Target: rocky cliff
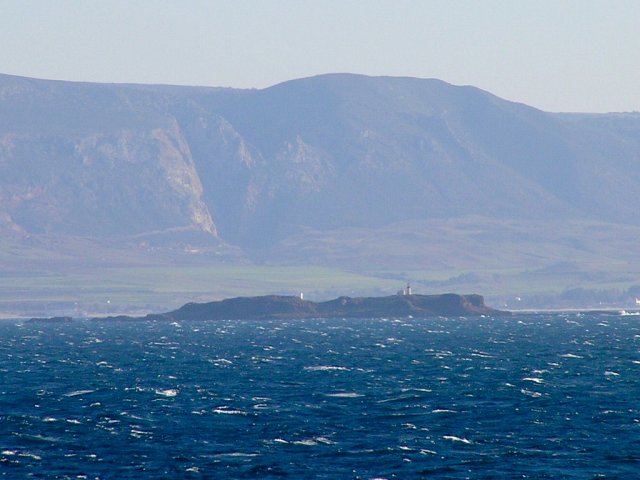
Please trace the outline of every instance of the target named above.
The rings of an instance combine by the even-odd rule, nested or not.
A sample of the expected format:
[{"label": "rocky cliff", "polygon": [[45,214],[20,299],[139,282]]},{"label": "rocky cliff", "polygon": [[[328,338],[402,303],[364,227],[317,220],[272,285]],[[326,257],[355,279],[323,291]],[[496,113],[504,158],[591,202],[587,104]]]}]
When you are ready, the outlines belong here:
[{"label": "rocky cliff", "polygon": [[[196,235],[200,243],[235,245],[253,259],[291,263],[346,263],[361,269],[374,260],[390,266],[426,262],[432,265],[454,256],[479,258],[513,251],[519,262],[545,262],[571,255],[595,255],[597,262],[604,261],[606,245],[590,246],[592,229],[585,222],[608,223],[599,228],[628,238],[620,225],[640,227],[640,114],[585,115],[553,114],[503,100],[473,87],[453,86],[437,80],[339,74],[295,80],[261,90],[71,83],[0,75],[0,241],[38,241],[38,236],[55,235],[60,245],[66,237],[110,240],[114,246],[149,245],[147,240],[189,243]],[[531,246],[525,240],[542,232],[550,232]],[[569,225],[567,235],[556,235],[558,225]],[[500,264],[513,263],[513,258],[501,258]],[[55,249],[54,242],[46,240],[47,248]],[[525,233],[521,225],[535,226]],[[493,253],[486,249],[501,244]]]}]

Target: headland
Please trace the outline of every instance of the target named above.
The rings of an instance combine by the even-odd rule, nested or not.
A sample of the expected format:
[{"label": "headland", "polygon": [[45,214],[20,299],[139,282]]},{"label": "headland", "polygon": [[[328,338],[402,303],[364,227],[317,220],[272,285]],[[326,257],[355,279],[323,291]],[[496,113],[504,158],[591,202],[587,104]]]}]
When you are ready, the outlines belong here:
[{"label": "headland", "polygon": [[421,295],[417,294],[376,297],[359,297],[355,298],[343,296],[329,301],[317,302],[306,300],[296,296],[271,295],[252,297],[239,297],[204,303],[189,303],[173,311],[157,314],[150,314],[142,317],[122,316],[101,317],[94,320],[149,320],[172,321],[253,319],[282,319],[333,318],[416,317],[439,316],[509,315],[510,312],[493,309],[485,305],[483,297],[477,294],[465,295],[448,293],[437,295]]}]

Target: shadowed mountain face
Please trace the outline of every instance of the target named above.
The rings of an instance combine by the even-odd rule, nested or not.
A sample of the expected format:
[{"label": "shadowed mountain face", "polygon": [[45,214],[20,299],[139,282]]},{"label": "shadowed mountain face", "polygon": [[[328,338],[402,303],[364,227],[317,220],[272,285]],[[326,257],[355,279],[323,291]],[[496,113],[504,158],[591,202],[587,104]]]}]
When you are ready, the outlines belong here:
[{"label": "shadowed mountain face", "polygon": [[508,221],[603,221],[640,226],[640,114],[552,114],[503,100],[473,87],[456,87],[440,81],[339,74],[291,81],[261,91],[181,87],[84,84],[0,76],[0,232],[120,238],[190,232],[267,255],[284,240],[301,239],[293,248],[304,246],[305,232],[342,232],[350,228],[378,230],[392,224],[474,217]]}]

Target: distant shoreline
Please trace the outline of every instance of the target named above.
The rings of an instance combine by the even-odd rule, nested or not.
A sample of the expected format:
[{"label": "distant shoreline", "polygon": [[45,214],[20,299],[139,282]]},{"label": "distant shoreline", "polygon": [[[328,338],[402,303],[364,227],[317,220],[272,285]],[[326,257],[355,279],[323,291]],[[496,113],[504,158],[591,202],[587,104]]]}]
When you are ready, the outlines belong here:
[{"label": "distant shoreline", "polygon": [[[215,311],[216,307],[229,302],[250,302],[276,298],[294,301],[299,297],[267,295],[254,297],[235,297],[222,300],[203,303],[188,303],[176,310],[164,313],[151,313],[139,315],[134,313],[113,315],[103,314],[86,315],[79,317],[60,315],[49,317],[33,317],[17,314],[0,314],[0,321],[12,321],[42,323],[67,323],[71,321],[111,321],[120,320],[131,321],[154,320],[170,321],[175,320],[207,320],[207,318],[190,318],[182,313],[187,309],[198,309],[200,314],[206,315],[206,311],[214,310],[215,317],[209,320],[227,319],[231,320],[241,318],[233,316],[233,310],[226,310],[227,316]],[[258,315],[246,315],[242,317],[248,319],[291,319],[343,317],[352,318],[363,318],[380,316],[384,317],[445,316],[492,315],[502,316],[536,314],[598,314],[619,316],[640,315],[640,309],[612,308],[590,309],[580,308],[522,309],[504,310],[494,309],[485,305],[481,296],[473,295],[482,299],[480,310],[466,310],[458,314],[416,311],[412,313],[395,315],[387,313],[383,315],[345,315],[330,311],[318,312],[314,314],[289,312],[288,314],[275,310]],[[313,305],[320,305],[347,299],[361,304],[374,299],[391,299],[396,296],[386,297],[363,297],[359,298],[343,297],[324,302],[307,302]],[[411,297],[422,299],[425,297],[433,299],[445,296],[462,299],[471,295],[442,294],[440,295],[411,295]],[[182,318],[175,318],[176,315]]]},{"label": "distant shoreline", "polygon": [[437,295],[422,295],[410,293],[378,297],[358,297],[354,298],[345,296],[322,302],[309,301],[296,296],[271,295],[251,297],[238,297],[205,303],[188,303],[173,311],[139,317],[123,315],[93,318],[97,320],[161,320],[176,321],[230,319],[290,319],[342,317],[351,318],[438,316],[507,315],[511,312],[494,309],[485,305],[483,297],[477,294],[463,295],[448,293]]}]

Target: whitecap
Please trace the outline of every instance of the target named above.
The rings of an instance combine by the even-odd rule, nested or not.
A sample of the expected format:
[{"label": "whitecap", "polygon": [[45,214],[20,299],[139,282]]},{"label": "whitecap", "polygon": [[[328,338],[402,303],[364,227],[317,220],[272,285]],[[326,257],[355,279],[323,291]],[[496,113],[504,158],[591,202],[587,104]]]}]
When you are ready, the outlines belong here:
[{"label": "whitecap", "polygon": [[534,382],[532,383],[540,384],[544,383],[544,380],[542,378],[532,377],[526,377],[521,380],[525,381]]},{"label": "whitecap", "polygon": [[323,394],[328,397],[343,398],[356,398],[361,397],[364,395],[354,392],[338,392],[334,393],[329,393]]},{"label": "whitecap", "polygon": [[564,358],[581,359],[585,357],[582,357],[582,356],[570,353],[566,353],[568,354],[564,354],[560,355],[560,357]]},{"label": "whitecap", "polygon": [[538,398],[542,396],[542,394],[538,392],[531,391],[526,389],[521,389],[521,393],[525,395],[529,396],[533,398]]},{"label": "whitecap", "polygon": [[234,415],[247,415],[247,413],[241,410],[233,409],[229,409],[225,407],[220,407],[222,408],[217,408],[213,410],[213,413],[219,414]]},{"label": "whitecap", "polygon": [[292,444],[297,445],[310,446],[314,446],[318,445],[318,442],[314,439],[302,439],[304,440],[299,440],[291,442]]},{"label": "whitecap", "polygon": [[219,458],[224,457],[255,457],[260,455],[256,453],[232,452],[228,452],[230,453],[224,453],[216,454],[213,456]]},{"label": "whitecap", "polygon": [[403,393],[407,392],[416,391],[414,392],[431,393],[432,391],[432,389],[420,388],[402,388],[401,390]]},{"label": "whitecap", "polygon": [[432,450],[425,449],[421,449],[419,453],[423,455],[435,455],[438,453]]},{"label": "whitecap", "polygon": [[219,365],[223,364],[225,365],[229,365],[233,364],[233,362],[227,359],[223,358],[216,358],[214,359],[210,359],[209,362],[215,364],[215,365]]},{"label": "whitecap", "polygon": [[304,370],[309,371],[350,371],[350,368],[340,366],[326,365],[319,365],[317,366],[310,366],[304,367]]},{"label": "whitecap", "polygon": [[137,386],[133,387],[126,387],[124,388],[125,392],[133,391],[138,392],[144,392],[149,390],[149,389]]},{"label": "whitecap", "polygon": [[314,438],[317,442],[322,444],[331,445],[335,444],[335,442],[325,437],[314,437]]},{"label": "whitecap", "polygon": [[457,413],[457,411],[448,409],[435,409],[430,412],[436,414],[445,413]]},{"label": "whitecap", "polygon": [[494,358],[494,356],[488,353],[480,351],[476,351],[470,354],[474,357],[487,358]]},{"label": "whitecap", "polygon": [[1,453],[4,455],[11,456],[16,455],[17,451],[13,450],[3,450]]},{"label": "whitecap", "polygon": [[167,397],[174,397],[178,395],[179,391],[180,390],[174,389],[166,389],[164,390],[156,389],[155,392],[158,396],[159,395]]},{"label": "whitecap", "polygon": [[606,376],[619,376],[620,374],[616,372],[612,371],[605,371],[604,374]]},{"label": "whitecap", "polygon": [[95,390],[76,390],[78,391],[73,391],[65,394],[62,396],[67,397],[73,397],[88,394],[95,392]]},{"label": "whitecap", "polygon": [[124,411],[119,413],[121,414],[119,415],[123,416],[136,420],[144,420],[144,418],[130,413],[126,411]]},{"label": "whitecap", "polygon": [[40,460],[43,458],[38,455],[28,452],[22,452],[24,453],[19,453],[18,456],[23,457],[30,458],[36,460]]},{"label": "whitecap", "polygon": [[465,438],[449,435],[445,435],[444,434],[443,439],[455,442],[458,442],[466,444],[472,444],[473,442]]}]

